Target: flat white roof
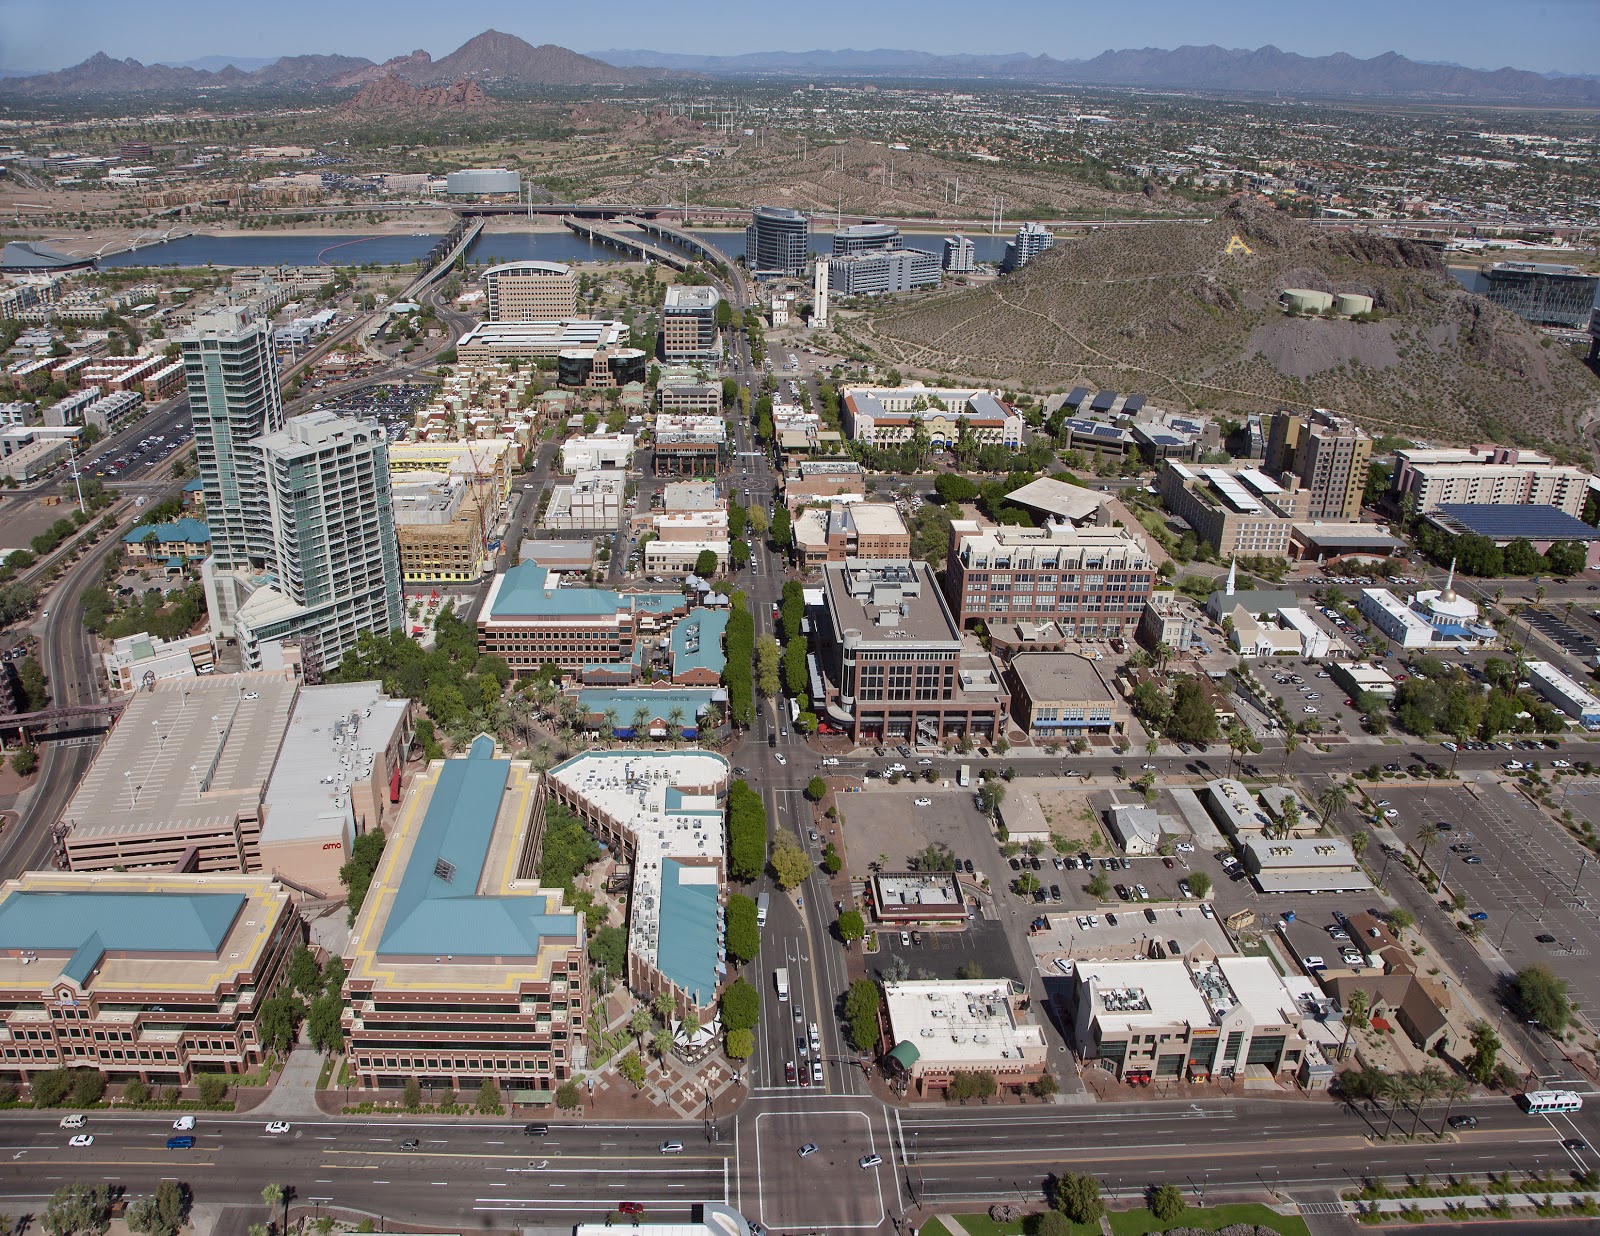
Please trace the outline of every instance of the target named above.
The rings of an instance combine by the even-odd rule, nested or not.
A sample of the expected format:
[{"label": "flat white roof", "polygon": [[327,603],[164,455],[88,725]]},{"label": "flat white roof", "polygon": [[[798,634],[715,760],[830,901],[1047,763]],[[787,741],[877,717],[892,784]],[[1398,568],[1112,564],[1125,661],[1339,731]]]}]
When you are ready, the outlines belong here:
[{"label": "flat white roof", "polygon": [[1090,987],[1095,1017],[1104,1032],[1126,1033],[1143,1026],[1185,1023],[1196,1026],[1211,1026],[1213,1022],[1210,1008],[1190,977],[1188,966],[1180,959],[1125,961],[1077,961],[1075,970],[1080,984]]},{"label": "flat white roof", "polygon": [[1038,1025],[1017,1022],[1010,1005],[1010,980],[929,980],[884,983],[884,995],[894,1038],[916,1046],[921,1060],[934,1063],[965,1063],[1008,1058],[1023,1059],[1025,1053],[1036,1054],[1044,1050],[1043,1031]]}]

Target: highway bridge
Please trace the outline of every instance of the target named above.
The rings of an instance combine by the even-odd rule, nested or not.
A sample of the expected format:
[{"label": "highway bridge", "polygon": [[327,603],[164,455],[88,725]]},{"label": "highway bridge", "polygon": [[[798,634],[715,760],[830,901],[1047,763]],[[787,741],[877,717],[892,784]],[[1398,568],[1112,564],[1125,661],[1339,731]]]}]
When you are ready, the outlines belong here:
[{"label": "highway bridge", "polygon": [[[582,238],[627,252],[644,259],[659,262],[678,270],[685,270],[693,263],[690,258],[601,225],[568,216],[562,219],[562,224]],[[697,241],[697,248],[704,249]]]},{"label": "highway bridge", "polygon": [[715,264],[727,264],[728,255],[706,243],[692,233],[683,230],[668,223],[636,216],[623,216],[620,221],[649,235],[658,237],[708,262]]},{"label": "highway bridge", "polygon": [[421,292],[448,270],[458,257],[465,253],[482,232],[486,222],[483,218],[462,216],[450,232],[438,243],[424,260],[423,271],[406,288],[400,299],[409,300]]}]

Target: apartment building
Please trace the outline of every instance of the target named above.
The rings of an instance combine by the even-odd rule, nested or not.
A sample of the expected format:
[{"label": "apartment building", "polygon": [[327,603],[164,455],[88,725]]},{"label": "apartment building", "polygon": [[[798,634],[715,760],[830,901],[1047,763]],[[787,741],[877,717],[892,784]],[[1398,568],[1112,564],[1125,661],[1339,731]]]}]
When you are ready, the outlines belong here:
[{"label": "apartment building", "polygon": [[304,939],[304,927],[286,888],[264,874],[78,873],[34,870],[0,886],[0,1076],[20,1084],[59,1067],[98,1069],[112,1084],[186,1085],[199,1074],[242,1074],[259,1070],[268,1052],[257,1025],[261,1008],[286,978],[287,957]]},{"label": "apartment building", "polygon": [[924,562],[848,560],[823,566],[824,613],[818,632],[812,698],[823,705],[828,719],[860,741],[950,742],[965,736],[982,742],[1001,732],[1004,721],[1004,691],[994,661],[975,643],[969,646],[939,590],[932,569]]},{"label": "apartment building", "polygon": [[486,289],[488,320],[492,322],[541,322],[575,318],[577,314],[577,278],[569,266],[558,263],[529,260],[496,265],[485,271],[482,278]]},{"label": "apartment building", "polygon": [[1024,266],[1039,254],[1053,247],[1057,239],[1055,235],[1037,221],[1027,221],[1020,226],[1013,241],[1007,242],[1001,265],[1002,272],[1012,272]]},{"label": "apartment building", "polygon": [[717,289],[708,285],[688,286],[673,285],[666,289],[662,312],[662,357],[669,361],[713,359],[720,355],[721,341],[716,319],[721,296]]},{"label": "apartment building", "polygon": [[1258,469],[1189,465],[1170,460],[1162,470],[1158,483],[1165,508],[1186,522],[1201,540],[1211,545],[1221,557],[1288,557],[1294,521],[1306,518],[1311,499],[1309,491],[1301,488],[1299,478],[1290,475],[1283,486]]},{"label": "apartment building", "polygon": [[682,592],[626,593],[568,583],[565,577],[530,559],[496,576],[477,616],[479,652],[504,657],[516,675],[534,674],[547,662],[573,671],[592,664],[632,662],[645,643],[687,612],[687,603]]},{"label": "apartment building", "polygon": [[1257,1067],[1272,1076],[1297,1072],[1309,1045],[1303,1033],[1298,998],[1265,957],[1220,956],[1202,942],[1180,957],[1157,960],[1075,962],[1066,1009],[1079,1057],[1131,1084],[1147,1085],[1154,1081],[1204,1082],[1238,1077]]},{"label": "apartment building", "polygon": [[394,483],[392,493],[401,576],[406,585],[436,582],[466,582],[478,579],[485,556],[484,516],[463,477],[410,473],[412,479]]},{"label": "apartment building", "polygon": [[1560,464],[1537,452],[1490,444],[1481,444],[1462,449],[1399,449],[1390,493],[1397,507],[1409,499],[1417,514],[1428,514],[1447,504],[1553,506],[1576,518],[1582,515],[1592,477],[1582,468]]},{"label": "apartment building", "polygon": [[552,767],[547,778],[549,801],[559,802],[579,818],[632,870],[628,917],[627,986],[634,991],[670,995],[679,1011],[707,1015],[718,999],[724,975],[720,935],[726,888],[723,802],[733,775],[726,758],[704,750],[665,751],[590,751]]},{"label": "apartment building", "polygon": [[953,520],[946,583],[948,601],[960,628],[980,619],[986,622],[1052,620],[1067,634],[1084,639],[1130,638],[1139,621],[1155,577],[1155,565],[1141,537],[1124,527],[1077,527],[1056,520],[1042,528],[981,526],[976,520]]},{"label": "apartment building", "polygon": [[1023,417],[991,392],[982,390],[911,387],[894,388],[847,387],[842,393],[842,410],[846,432],[851,439],[874,445],[893,445],[911,440],[914,424],[920,423],[930,445],[937,447],[954,443],[964,427],[982,444],[1021,446],[1024,426]]},{"label": "apartment building", "polygon": [[1353,520],[1359,517],[1370,464],[1372,438],[1352,420],[1321,408],[1306,414],[1280,410],[1274,414],[1270,428],[1264,471],[1274,478],[1291,473],[1311,495],[1307,519]]},{"label": "apartment building", "polygon": [[464,757],[434,761],[408,788],[346,949],[343,1026],[346,1064],[361,1086],[399,1088],[413,1079],[428,1087],[469,1091],[491,1079],[511,1102],[549,1103],[556,1088],[573,1076],[587,1030],[587,960],[582,916],[566,907],[561,890],[541,887],[536,876],[543,826],[544,780],[529,763],[499,757],[490,736],[480,734]]},{"label": "apartment building", "polygon": [[795,557],[804,567],[813,568],[828,562],[841,562],[852,558],[864,560],[907,559],[911,558],[911,536],[894,504],[870,503],[835,503],[825,508],[811,508],[803,511],[792,523]]}]

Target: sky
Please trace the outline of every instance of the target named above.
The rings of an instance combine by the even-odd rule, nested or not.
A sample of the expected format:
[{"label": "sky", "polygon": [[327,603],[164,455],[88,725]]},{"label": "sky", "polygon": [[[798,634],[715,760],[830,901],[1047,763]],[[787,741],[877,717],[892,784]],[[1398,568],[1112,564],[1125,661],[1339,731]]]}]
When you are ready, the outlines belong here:
[{"label": "sky", "polygon": [[750,0],[705,0],[688,6],[652,0],[608,0],[602,22],[591,5],[520,0],[474,0],[462,6],[419,0],[278,0],[271,4],[202,0],[0,0],[0,69],[56,69],[80,62],[94,53],[173,63],[215,54],[256,57],[306,53],[340,53],[380,60],[422,47],[438,59],[487,27],[585,52],[617,47],[719,54],[842,47],[911,49],[931,52],[1044,53],[1060,58],[1089,58],[1107,49],[1205,44],[1253,48],[1269,43],[1307,56],[1343,51],[1365,58],[1391,50],[1418,60],[1572,73],[1600,73],[1600,0],[1253,0],[990,0],[978,7],[965,0],[817,0],[805,4]]}]

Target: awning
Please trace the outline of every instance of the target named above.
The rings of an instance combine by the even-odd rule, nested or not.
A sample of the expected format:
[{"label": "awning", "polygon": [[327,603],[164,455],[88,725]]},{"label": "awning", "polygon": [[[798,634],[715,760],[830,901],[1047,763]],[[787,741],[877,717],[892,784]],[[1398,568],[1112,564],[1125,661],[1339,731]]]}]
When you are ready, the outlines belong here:
[{"label": "awning", "polygon": [[920,1050],[909,1041],[900,1041],[888,1054],[889,1059],[895,1062],[902,1071],[909,1072],[920,1058]]},{"label": "awning", "polygon": [[553,1091],[546,1089],[519,1089],[511,1091],[511,1100],[514,1104],[535,1105],[544,1105],[553,1102]]}]

